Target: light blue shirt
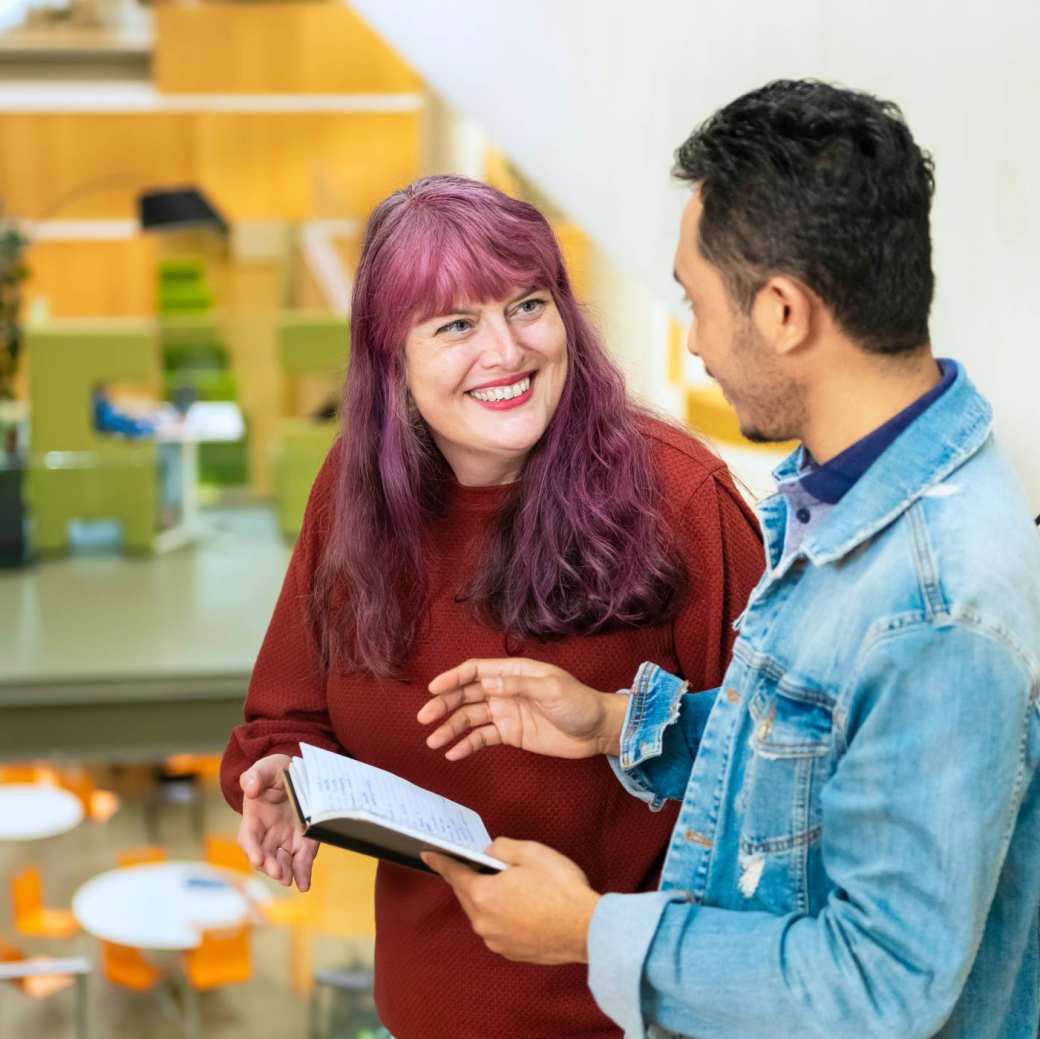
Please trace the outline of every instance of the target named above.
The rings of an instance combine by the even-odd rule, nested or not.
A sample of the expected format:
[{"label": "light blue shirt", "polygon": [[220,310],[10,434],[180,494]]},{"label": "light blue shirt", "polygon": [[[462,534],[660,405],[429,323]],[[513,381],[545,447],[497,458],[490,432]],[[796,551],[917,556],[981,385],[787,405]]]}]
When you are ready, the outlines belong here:
[{"label": "light blue shirt", "polygon": [[[668,798],[682,801],[658,892],[602,897],[589,930],[589,984],[600,1006],[633,1037],[693,1036],[708,1039],[1036,1039],[1040,1001],[1040,546],[1022,491],[991,438],[991,410],[959,367],[953,385],[909,425],[790,555],[783,554],[787,504],[779,494],[760,505],[768,565],[741,618],[731,664],[720,689],[697,693],[650,663],[642,666],[633,687],[615,771],[630,792],[657,808]],[[793,475],[794,455],[777,474]]]},{"label": "light blue shirt", "polygon": [[795,473],[778,480],[777,489],[787,500],[787,518],[783,554],[795,551],[806,537],[823,521],[832,507],[837,504],[901,433],[953,384],[957,375],[957,364],[950,359],[937,359],[937,365],[942,378],[938,383],[890,419],[822,465],[818,465],[803,445],[796,456]]}]

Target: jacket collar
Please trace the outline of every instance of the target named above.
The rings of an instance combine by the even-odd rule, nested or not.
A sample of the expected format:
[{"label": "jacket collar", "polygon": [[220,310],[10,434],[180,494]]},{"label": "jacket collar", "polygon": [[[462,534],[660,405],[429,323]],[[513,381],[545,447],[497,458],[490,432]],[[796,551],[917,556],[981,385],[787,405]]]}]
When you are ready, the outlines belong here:
[{"label": "jacket collar", "polygon": [[[816,565],[828,564],[848,554],[907,510],[921,495],[945,479],[983,446],[992,429],[992,409],[968,378],[959,363],[953,385],[890,444],[810,536],[804,540],[798,552]],[[777,564],[782,546],[786,506],[781,495],[775,494],[763,502],[760,509],[771,561]],[[800,445],[772,474],[779,481],[796,476],[806,457]]]}]

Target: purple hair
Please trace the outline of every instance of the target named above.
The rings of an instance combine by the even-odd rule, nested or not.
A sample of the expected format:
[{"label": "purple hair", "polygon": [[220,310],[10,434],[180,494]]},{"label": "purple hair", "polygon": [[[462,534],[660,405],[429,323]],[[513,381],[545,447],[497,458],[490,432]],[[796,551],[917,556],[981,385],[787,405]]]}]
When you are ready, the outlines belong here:
[{"label": "purple hair", "polygon": [[425,615],[423,535],[428,518],[442,513],[451,472],[406,391],[403,345],[409,328],[418,321],[454,310],[460,302],[502,299],[520,287],[536,286],[552,293],[567,334],[568,372],[558,407],[543,436],[527,456],[519,480],[491,528],[475,578],[463,593],[483,621],[514,638],[548,639],[624,626],[661,623],[673,616],[688,578],[660,509],[660,493],[647,441],[640,428],[647,419],[626,396],[623,380],[582,315],[572,291],[555,236],[539,210],[479,182],[449,176],[422,178],[380,203],[369,220],[353,293],[350,359],[345,388],[339,470],[332,523],[317,574],[312,610],[327,661],[348,670],[383,676],[399,673]]}]

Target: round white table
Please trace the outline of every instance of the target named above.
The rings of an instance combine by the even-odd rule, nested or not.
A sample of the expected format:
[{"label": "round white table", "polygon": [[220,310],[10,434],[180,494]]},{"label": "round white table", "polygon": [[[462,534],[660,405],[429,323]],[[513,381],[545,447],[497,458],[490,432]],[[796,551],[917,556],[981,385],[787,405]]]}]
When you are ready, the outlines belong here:
[{"label": "round white table", "polygon": [[147,950],[185,950],[199,947],[202,930],[237,926],[250,915],[250,901],[257,903],[270,901],[270,893],[259,879],[219,868],[202,862],[170,861],[114,869],[93,877],[78,889],[72,898],[72,912],[85,931],[103,940]]},{"label": "round white table", "polygon": [[72,829],[82,821],[84,812],[80,800],[64,789],[43,784],[0,784],[0,841],[16,841],[40,839],[54,836]]}]

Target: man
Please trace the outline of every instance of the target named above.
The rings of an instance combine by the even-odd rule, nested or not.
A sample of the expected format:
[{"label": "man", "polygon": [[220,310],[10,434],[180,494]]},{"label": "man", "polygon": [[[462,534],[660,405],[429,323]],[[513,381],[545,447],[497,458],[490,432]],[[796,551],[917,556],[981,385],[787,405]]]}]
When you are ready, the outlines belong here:
[{"label": "man", "polygon": [[549,666],[522,660],[468,662],[435,680],[419,721],[441,723],[427,741],[456,759],[500,743],[571,758],[605,752],[625,788],[657,809],[667,797],[683,803],[657,893],[625,895],[595,893],[575,865],[541,844],[498,839],[489,851],[512,866],[497,877],[479,876],[451,859],[429,854],[493,952],[538,963],[589,962],[589,983],[601,1007],[632,1036],[894,1039],[1032,1039],[1037,1035],[1040,962],[1040,545],[1019,486],[992,441],[990,409],[957,363],[933,359],[927,324],[933,288],[929,233],[932,169],[893,104],[816,82],[774,82],[729,104],[693,133],[678,151],[677,173],[694,187],[682,219],[674,270],[694,313],[688,346],[723,387],[748,438],[803,443],[777,471],[779,491],[759,506],[768,566],[740,619],[731,663],[721,689],[696,693],[649,662],[621,695],[599,693]]}]

